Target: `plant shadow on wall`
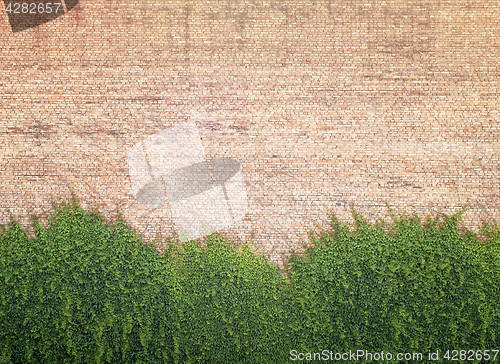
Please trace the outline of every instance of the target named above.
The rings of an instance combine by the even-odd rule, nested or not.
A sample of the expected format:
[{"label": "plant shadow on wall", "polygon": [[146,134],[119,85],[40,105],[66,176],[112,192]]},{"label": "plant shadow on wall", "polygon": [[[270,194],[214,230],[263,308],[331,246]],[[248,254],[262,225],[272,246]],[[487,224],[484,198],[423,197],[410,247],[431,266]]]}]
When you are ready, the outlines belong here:
[{"label": "plant shadow on wall", "polygon": [[393,221],[370,223],[353,210],[354,225],[343,224],[332,214],[330,228],[310,232],[311,244],[304,252],[290,256],[283,276],[262,254],[255,253],[249,245],[238,249],[217,233],[203,239],[181,242],[170,239],[166,250],[161,254],[129,227],[120,214],[112,221],[106,221],[97,210],[85,211],[74,196],[69,202],[54,204],[54,211],[45,224],[33,218],[34,238],[14,219],[0,230],[0,361],[6,363],[118,362],[123,363],[167,362],[188,363],[288,363],[292,353],[368,351],[386,353],[444,351],[454,348],[472,348],[483,351],[498,347],[500,328],[500,228],[497,222],[485,223],[478,233],[458,227],[463,211],[422,221],[419,217],[391,214]]}]

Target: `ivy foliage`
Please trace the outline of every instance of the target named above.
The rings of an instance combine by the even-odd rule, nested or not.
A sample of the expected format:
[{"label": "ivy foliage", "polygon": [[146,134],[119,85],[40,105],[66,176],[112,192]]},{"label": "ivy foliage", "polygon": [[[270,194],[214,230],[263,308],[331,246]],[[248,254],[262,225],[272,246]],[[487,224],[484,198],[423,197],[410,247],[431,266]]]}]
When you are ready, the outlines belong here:
[{"label": "ivy foliage", "polygon": [[174,362],[177,355],[178,339],[177,329],[179,321],[176,309],[179,286],[167,261],[158,255],[155,249],[147,246],[129,229],[121,218],[114,224],[105,224],[100,213],[86,213],[73,198],[71,203],[58,205],[47,227],[35,220],[33,224],[36,238],[30,239],[17,222],[13,221],[2,232],[0,244],[0,357],[7,358],[15,363],[47,363],[154,362]]},{"label": "ivy foliage", "polygon": [[291,349],[303,353],[330,350],[335,353],[362,350],[374,352],[421,352],[449,350],[492,350],[500,345],[500,229],[496,222],[485,223],[477,234],[457,227],[463,213],[422,220],[416,216],[392,215],[392,221],[372,224],[353,211],[354,226],[343,223],[332,214],[330,228],[310,233],[310,245],[303,253],[291,255],[282,275],[276,266],[246,245],[239,249],[217,233],[201,241],[193,241],[182,244],[169,240],[166,251],[160,255],[151,244],[145,243],[118,214],[115,222],[106,222],[97,211],[86,212],[74,197],[70,202],[57,205],[47,223],[33,220],[33,238],[14,220],[0,229],[0,363],[289,363]]},{"label": "ivy foliage", "polygon": [[423,352],[455,349],[487,350],[500,344],[500,266],[498,258],[498,228],[491,224],[484,227],[488,240],[483,243],[470,231],[461,232],[458,223],[463,211],[452,216],[440,216],[422,221],[416,216],[392,215],[392,225],[382,221],[372,225],[354,211],[354,229],[332,216],[330,229],[311,234],[313,245],[302,255],[294,255],[289,262],[290,285],[289,293],[292,346],[303,352],[314,352],[326,347],[337,353],[356,349],[375,352]]},{"label": "ivy foliage", "polygon": [[183,300],[184,306],[181,326],[183,357],[186,363],[282,363],[286,357],[282,340],[284,327],[282,321],[283,304],[282,289],[283,280],[276,266],[272,265],[263,256],[256,254],[247,246],[240,250],[235,249],[222,236],[215,234],[207,238],[204,248],[197,242],[189,242],[182,249],[177,250],[175,266],[183,289]]}]

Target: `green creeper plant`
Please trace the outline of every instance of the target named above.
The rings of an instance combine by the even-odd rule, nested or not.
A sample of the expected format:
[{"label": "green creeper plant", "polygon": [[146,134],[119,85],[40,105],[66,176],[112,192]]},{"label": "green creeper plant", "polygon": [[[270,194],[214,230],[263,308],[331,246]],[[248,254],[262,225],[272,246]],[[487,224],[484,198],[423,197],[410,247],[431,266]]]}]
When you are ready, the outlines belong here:
[{"label": "green creeper plant", "polygon": [[0,355],[16,363],[57,363],[72,362],[91,363],[114,362],[174,362],[178,355],[178,322],[176,304],[179,288],[167,263],[152,247],[148,246],[129,229],[120,216],[115,224],[106,224],[98,212],[87,213],[73,199],[70,204],[58,205],[46,228],[36,219],[33,224],[36,238],[30,240],[18,223],[13,222],[2,232],[0,246]]},{"label": "green creeper plant", "polygon": [[175,264],[183,290],[184,308],[181,326],[183,357],[186,363],[278,363],[284,360],[282,309],[283,304],[282,289],[283,280],[276,266],[270,263],[263,256],[253,253],[249,246],[245,246],[239,251],[218,233],[206,238],[204,247],[197,241],[188,242],[177,252]]},{"label": "green creeper plant", "polygon": [[[461,233],[457,223],[461,218],[463,211],[454,215],[429,218],[423,223],[417,216],[393,215],[392,225],[381,221],[372,225],[354,211],[354,230],[342,223],[333,215],[331,219],[331,228],[311,235],[313,244],[304,254],[291,257],[289,265],[290,284],[288,297],[293,347],[304,352],[312,352],[326,348],[336,352],[361,349],[377,352],[426,352],[430,350],[445,350],[449,348],[483,350],[498,346],[500,329],[500,308],[498,304],[500,275],[497,249],[495,253],[488,243],[481,243],[472,232]],[[490,228],[490,236],[497,236]]]},{"label": "green creeper plant", "polygon": [[301,254],[292,254],[283,274],[262,255],[253,252],[249,244],[238,250],[222,235],[214,234],[201,241],[192,241],[183,244],[170,240],[163,255],[142,240],[118,214],[115,222],[108,222],[96,211],[86,212],[74,197],[70,202],[56,205],[46,224],[34,218],[32,238],[15,219],[0,228],[0,363],[285,363],[290,361],[290,352],[346,352],[360,349],[373,352],[425,352],[439,350],[490,350],[498,347],[500,331],[500,230],[496,222],[485,223],[478,234],[458,227],[463,212],[422,220],[418,217],[391,213],[392,221],[372,224],[353,210],[354,226],[348,226],[332,214],[330,228],[310,233],[311,245]]}]

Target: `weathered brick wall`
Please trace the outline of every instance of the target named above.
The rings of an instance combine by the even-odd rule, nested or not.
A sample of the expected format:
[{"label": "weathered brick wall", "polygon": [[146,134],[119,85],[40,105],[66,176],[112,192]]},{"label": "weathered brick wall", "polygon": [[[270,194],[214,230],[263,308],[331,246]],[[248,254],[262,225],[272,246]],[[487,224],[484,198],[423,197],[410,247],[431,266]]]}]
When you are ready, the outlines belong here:
[{"label": "weathered brick wall", "polygon": [[99,205],[108,215],[118,208],[139,231],[150,238],[157,232],[171,236],[173,229],[169,207],[152,208],[137,203],[131,194],[126,153],[139,140],[187,119],[197,121],[207,157],[232,157],[242,163],[250,208],[243,222],[227,232],[245,239],[254,235],[256,245],[275,261],[299,242],[314,223],[325,224],[328,207],[347,220],[351,205],[371,218],[386,212],[385,201],[396,209],[423,214],[432,211],[449,212],[470,202],[464,223],[473,226],[486,217],[500,219],[500,5],[497,0],[368,1],[364,0],[300,1],[209,1],[109,2],[81,0],[78,6],[66,15],[29,30],[12,33],[3,7],[0,16],[0,192],[1,222],[7,222],[10,212],[27,223],[27,215],[49,209],[51,199],[67,197],[72,189],[88,205]]}]

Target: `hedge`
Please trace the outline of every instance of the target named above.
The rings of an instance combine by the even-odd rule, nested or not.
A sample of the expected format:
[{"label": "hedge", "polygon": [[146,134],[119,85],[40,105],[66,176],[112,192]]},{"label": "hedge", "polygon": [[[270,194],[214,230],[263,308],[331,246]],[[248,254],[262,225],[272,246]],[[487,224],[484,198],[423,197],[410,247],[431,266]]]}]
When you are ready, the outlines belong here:
[{"label": "hedge", "polygon": [[33,237],[14,219],[0,230],[0,363],[290,363],[292,349],[302,353],[329,351],[334,353],[361,350],[376,352],[421,352],[451,350],[498,350],[500,330],[500,230],[496,222],[486,224],[476,233],[458,227],[463,212],[422,220],[416,216],[392,215],[392,222],[379,221],[373,225],[353,211],[354,226],[341,222],[332,214],[330,228],[310,233],[311,240],[305,251],[290,256],[283,274],[263,256],[247,246],[236,248],[220,234],[182,244],[169,239],[163,255],[139,237],[119,213],[114,222],[105,221],[98,211],[86,212],[74,197],[70,202],[57,205],[47,223],[33,220]]}]

